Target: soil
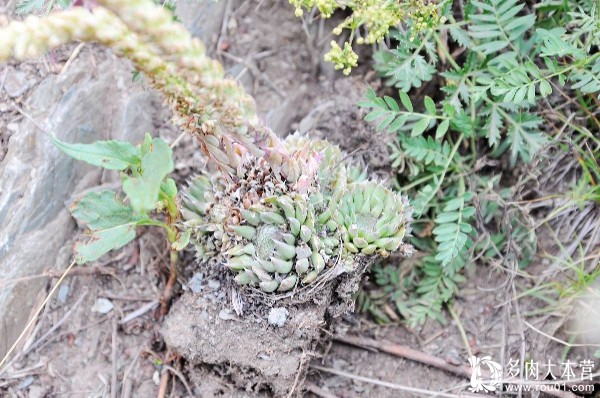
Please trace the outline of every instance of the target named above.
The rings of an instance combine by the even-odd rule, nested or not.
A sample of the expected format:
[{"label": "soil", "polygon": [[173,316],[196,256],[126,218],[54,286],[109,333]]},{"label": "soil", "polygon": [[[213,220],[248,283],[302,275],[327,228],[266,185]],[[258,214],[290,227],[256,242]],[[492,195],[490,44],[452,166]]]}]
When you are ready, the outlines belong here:
[{"label": "soil", "polygon": [[[457,394],[468,387],[468,379],[432,367],[372,350],[332,341],[318,348],[314,341],[341,332],[411,347],[456,365],[466,366],[469,352],[476,355],[488,354],[499,361],[504,354],[518,359],[524,336],[528,352],[540,353],[539,362],[562,357],[563,346],[549,343],[547,337],[522,323],[521,314],[541,306],[534,299],[523,303],[521,309],[509,305],[513,293],[504,282],[511,276],[503,268],[474,268],[454,304],[459,323],[448,316],[446,325],[431,321],[413,330],[398,323],[386,326],[374,325],[368,316],[351,313],[323,324],[326,307],[315,307],[314,317],[299,319],[291,308],[283,328],[257,322],[223,309],[231,298],[221,280],[197,268],[191,254],[184,256],[178,285],[185,294],[174,302],[168,322],[161,321],[157,307],[168,272],[167,247],[162,233],[148,228],[137,240],[66,279],[7,368],[0,372],[0,395],[10,397],[156,397],[167,361],[176,376],[170,384],[166,396],[280,396],[293,389],[297,394],[311,396],[362,397],[418,397],[424,395],[391,388],[389,384]],[[351,78],[342,78],[320,61],[331,29],[315,24],[307,26],[308,36],[287,2],[259,0],[233,1],[215,56],[223,61],[231,75],[241,80],[256,99],[261,116],[280,134],[298,129],[339,144],[349,153],[357,153],[380,179],[390,179],[387,138],[361,120],[365,113],[354,105],[364,92],[365,83],[377,80],[359,68]],[[0,73],[0,161],[12,131],[10,124],[25,116],[18,110],[28,91],[12,97],[4,89],[4,77],[20,71],[30,88],[48,73],[58,73],[74,47],[68,46],[43,59],[24,63],[8,63]],[[175,149],[177,181],[182,182],[205,164],[193,139],[184,136]],[[535,327],[554,335],[565,320],[553,313],[530,320]],[[178,137],[166,112],[157,118],[156,133],[171,142]],[[572,358],[592,358],[594,354],[578,348],[568,352]],[[87,46],[80,56],[105,56],[94,46]],[[217,335],[228,337],[219,344],[202,344]],[[274,363],[269,357],[277,351],[285,361]],[[528,271],[532,274],[544,272],[542,263]],[[40,302],[57,279],[53,278],[46,291],[40,292]],[[336,376],[322,367],[350,373]],[[300,368],[309,370],[307,380],[298,374]],[[188,362],[173,354],[177,351],[186,353]],[[286,336],[295,336],[293,340],[302,344],[287,344]],[[272,342],[267,348],[257,345],[259,340]],[[7,10],[0,8],[0,25]],[[352,380],[351,375],[364,377],[362,381]],[[257,379],[267,379],[271,383],[259,384]],[[569,339],[562,330],[557,338]],[[461,328],[466,332],[466,342],[461,336]],[[228,366],[234,357],[237,366]],[[118,394],[110,395],[114,385]]]}]

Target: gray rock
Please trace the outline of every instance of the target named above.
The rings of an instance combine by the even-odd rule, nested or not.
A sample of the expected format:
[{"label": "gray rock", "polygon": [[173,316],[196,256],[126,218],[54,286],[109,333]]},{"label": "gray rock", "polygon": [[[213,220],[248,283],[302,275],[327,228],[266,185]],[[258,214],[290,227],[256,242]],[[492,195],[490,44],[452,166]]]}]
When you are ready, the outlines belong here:
[{"label": "gray rock", "polygon": [[68,283],[64,282],[63,283],[60,287],[57,294],[58,302],[59,300],[60,304],[65,304],[67,300],[70,288]]},{"label": "gray rock", "polygon": [[[157,94],[151,90],[143,91],[141,85],[131,83],[131,68],[125,62],[112,59],[98,64],[97,70],[111,72],[96,74],[90,59],[81,55],[65,74],[48,76],[28,94],[24,109],[41,127],[24,118],[10,139],[6,156],[0,164],[0,273],[4,281],[39,274],[46,268],[53,267],[63,269],[69,264],[58,252],[74,234],[75,224],[64,204],[73,194],[100,183],[101,170],[69,158],[53,146],[48,136],[51,132],[63,141],[88,143],[103,139],[117,139],[140,142],[145,132],[152,132],[154,128],[153,118]],[[44,277],[2,288],[0,294],[0,358],[4,354],[22,330],[27,321],[35,298],[48,281]]]},{"label": "gray rock", "polygon": [[205,44],[209,52],[214,48],[221,30],[223,19],[228,1],[200,0],[178,0],[176,3],[176,15],[178,18],[194,36],[200,38]]},{"label": "gray rock", "polygon": [[4,89],[10,97],[15,98],[20,96],[27,92],[30,87],[30,83],[28,79],[26,74],[13,68],[6,69],[7,70],[4,82]]}]

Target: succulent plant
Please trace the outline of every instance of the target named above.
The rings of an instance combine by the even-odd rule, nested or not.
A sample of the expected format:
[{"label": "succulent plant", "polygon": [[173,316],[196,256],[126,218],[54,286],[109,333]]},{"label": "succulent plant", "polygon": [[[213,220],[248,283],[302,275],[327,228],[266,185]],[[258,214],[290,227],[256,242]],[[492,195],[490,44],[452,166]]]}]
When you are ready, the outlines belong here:
[{"label": "succulent plant", "polygon": [[148,0],[97,0],[100,5],[91,10],[76,8],[40,18],[30,16],[22,22],[14,21],[0,31],[0,62],[12,56],[21,59],[74,40],[97,41],[111,47],[119,54],[131,59],[137,69],[145,73],[150,83],[162,92],[173,111],[175,124],[198,139],[201,149],[215,167],[210,172],[193,178],[185,194],[182,209],[184,236],[191,234],[200,261],[216,263],[231,271],[239,284],[257,286],[264,292],[284,292],[351,269],[356,263],[356,256],[385,255],[397,249],[408,255],[408,246],[402,243],[410,220],[410,209],[405,198],[391,192],[380,184],[368,181],[366,167],[354,162],[335,145],[296,134],[282,140],[259,121],[252,99],[236,81],[225,78],[222,65],[206,56],[204,45],[178,24],[164,8]]},{"label": "succulent plant", "polygon": [[[236,283],[259,287],[264,293],[283,292],[315,282],[338,263],[347,271],[355,264],[354,256],[379,254],[387,256],[389,252],[401,249],[405,254],[409,253],[408,246],[403,243],[410,219],[410,208],[406,199],[392,192],[379,183],[366,180],[366,169],[349,162],[337,146],[321,140],[312,140],[294,133],[282,142],[284,148],[308,170],[310,174],[302,174],[291,183],[262,158],[257,158],[248,153],[243,156],[236,174],[238,178],[231,178],[216,170],[213,174],[196,176],[190,183],[185,195],[183,214],[187,228],[191,228],[200,261],[213,261],[233,272]],[[315,164],[307,167],[311,159]]]},{"label": "succulent plant", "polygon": [[387,257],[391,251],[404,250],[409,250],[408,246],[403,248],[403,240],[407,231],[409,205],[406,197],[396,195],[381,185],[373,182],[369,181],[361,183],[351,183],[336,202],[336,213],[335,220],[342,227],[344,246],[347,251],[354,254],[359,253],[370,255],[376,253]]}]

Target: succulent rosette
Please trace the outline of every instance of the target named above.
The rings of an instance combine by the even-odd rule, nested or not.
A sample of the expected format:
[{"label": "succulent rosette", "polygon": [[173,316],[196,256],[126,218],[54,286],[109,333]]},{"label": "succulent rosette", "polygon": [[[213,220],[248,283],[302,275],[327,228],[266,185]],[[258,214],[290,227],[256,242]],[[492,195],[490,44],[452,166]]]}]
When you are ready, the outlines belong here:
[{"label": "succulent rosette", "polygon": [[411,209],[406,198],[392,192],[380,184],[370,181],[349,184],[346,189],[336,201],[335,219],[339,224],[343,232],[344,249],[353,254],[360,253],[370,255],[376,253],[386,257],[392,252],[400,249],[409,250],[408,246],[404,247],[403,241],[408,231],[411,215]]},{"label": "succulent rosette", "polygon": [[[295,133],[282,142],[284,150],[292,154],[291,159],[297,159],[294,165],[282,165],[275,170],[271,163],[247,153],[243,156],[236,174],[240,178],[231,178],[217,170],[209,176],[200,175],[192,179],[184,195],[183,215],[186,228],[191,228],[199,260],[203,262],[211,262],[232,272],[237,284],[257,287],[265,293],[284,292],[313,283],[341,261],[347,271],[355,255],[379,255],[387,256],[390,252],[404,248],[404,239],[410,217],[410,208],[405,198],[392,192],[380,184],[366,180],[366,168],[348,162],[338,147],[321,140],[312,141]],[[284,177],[284,173],[293,171],[292,181]]]}]

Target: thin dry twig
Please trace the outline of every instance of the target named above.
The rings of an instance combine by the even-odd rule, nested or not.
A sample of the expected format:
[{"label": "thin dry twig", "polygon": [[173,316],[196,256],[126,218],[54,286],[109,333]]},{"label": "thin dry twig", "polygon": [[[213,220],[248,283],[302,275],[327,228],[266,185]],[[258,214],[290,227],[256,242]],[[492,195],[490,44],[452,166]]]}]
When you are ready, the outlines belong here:
[{"label": "thin dry twig", "polygon": [[[101,265],[97,265],[99,266],[79,268],[71,271],[67,277],[94,275],[109,275],[118,279],[116,276],[118,270],[114,268]],[[0,283],[0,288],[4,288],[13,284],[24,282],[31,280],[43,278],[58,278],[62,277],[62,271],[59,271],[51,269],[46,269],[43,273],[39,274],[7,280]]]},{"label": "thin dry twig", "polygon": [[71,270],[76,263],[77,262],[73,260],[71,264],[67,268],[62,276],[53,287],[40,307],[36,310],[34,315],[27,324],[17,339],[10,348],[0,362],[0,375],[6,371],[2,367],[18,345],[21,341],[25,335],[26,331],[29,330],[32,325],[38,317],[41,312],[45,307],[55,292],[62,283],[64,279]]},{"label": "thin dry twig", "polygon": [[535,327],[531,324],[524,320],[523,319],[523,323],[529,328],[533,330],[539,334],[551,340],[561,344],[567,347],[600,347],[600,344],[588,344],[570,343],[550,335]]},{"label": "thin dry twig", "polygon": [[69,67],[79,54],[85,45],[86,43],[81,41],[73,51],[69,57],[59,73],[59,75],[63,74]]},{"label": "thin dry twig", "polygon": [[224,11],[223,16],[220,33],[217,42],[215,46],[215,52],[219,55],[221,55],[222,44],[227,32],[227,29],[232,12],[231,0],[227,0]]},{"label": "thin dry twig", "polygon": [[175,285],[177,281],[178,271],[177,265],[178,261],[178,252],[171,247],[169,251],[169,276],[167,282],[163,291],[163,294],[160,300],[161,308],[160,312],[161,316],[165,316],[168,312],[170,307],[170,302],[173,296],[173,292]]},{"label": "thin dry twig", "polygon": [[61,319],[57,322],[46,332],[38,339],[28,347],[22,351],[22,355],[26,355],[30,352],[36,348],[48,337],[64,323],[70,316],[79,306],[83,300],[87,296],[87,292],[84,292],[81,296],[76,302],[64,315]]},{"label": "thin dry twig", "polygon": [[473,353],[466,333],[459,316],[454,309],[454,303],[449,303],[447,306],[449,312],[454,320],[464,344],[469,357],[473,357]]},{"label": "thin dry twig", "polygon": [[138,309],[130,313],[125,317],[119,321],[119,324],[123,324],[127,323],[136,318],[142,315],[158,306],[159,302],[158,300],[154,300],[144,305]]},{"label": "thin dry twig", "polygon": [[251,71],[253,75],[260,79],[268,85],[277,95],[283,99],[286,99],[286,94],[278,87],[273,83],[271,79],[270,79],[253,64],[243,59],[233,55],[226,52],[221,52],[222,55],[230,59],[235,62],[242,64]]},{"label": "thin dry twig", "polygon": [[137,351],[128,367],[126,369],[123,376],[122,383],[121,398],[130,398],[133,385],[129,379],[129,376],[140,357],[142,351],[142,347],[138,347]]},{"label": "thin dry twig", "polygon": [[307,356],[305,352],[303,352],[300,358],[300,363],[297,370],[293,385],[292,386],[287,396],[287,398],[291,398],[292,397],[297,386],[299,381],[300,374],[303,373],[302,370],[306,360]]},{"label": "thin dry twig", "polygon": [[[340,342],[359,347],[368,347],[400,357],[415,361],[444,370],[448,371],[457,375],[470,378],[472,372],[470,367],[453,365],[439,358],[410,348],[395,344],[383,343],[372,339],[360,338],[348,336],[343,337],[337,336],[334,340]],[[553,396],[563,398],[575,398],[575,395],[567,391],[548,390],[547,393]],[[536,385],[553,384],[540,382],[534,383],[515,380],[501,380],[502,383],[526,384]],[[385,387],[395,388],[389,385],[379,384]],[[469,396],[461,392],[461,397]],[[437,395],[441,397],[448,395]],[[316,367],[311,365],[312,369]],[[480,395],[471,395],[474,396],[482,396]],[[381,382],[387,384],[392,383]],[[368,380],[363,380],[369,382]]]},{"label": "thin dry twig", "polygon": [[459,366],[451,364],[444,360],[434,356],[401,345],[382,342],[367,338],[348,336],[336,336],[333,340],[343,343],[363,348],[367,347],[396,356],[422,363],[428,365],[462,376],[471,377],[471,369],[466,366]]},{"label": "thin dry twig", "polygon": [[111,384],[111,398],[117,398],[117,388],[118,384],[117,369],[117,350],[118,346],[117,335],[117,317],[118,316],[114,315],[112,321],[112,361]]},{"label": "thin dry twig", "polygon": [[192,397],[193,395],[192,391],[183,374],[176,369],[171,366],[165,364],[163,367],[164,369],[168,370],[178,377],[186,389],[189,396]]},{"label": "thin dry twig", "polygon": [[[317,370],[349,378],[353,380],[364,382],[392,389],[414,394],[421,397],[428,396],[450,398],[456,398],[460,395],[450,394],[444,392],[427,390],[383,381],[357,375],[347,372],[335,369],[323,367],[316,365],[311,365],[311,368]],[[460,397],[484,397],[483,395],[466,393],[462,392],[461,393]]]},{"label": "thin dry twig", "polygon": [[168,385],[169,377],[169,371],[165,368],[163,366],[163,371],[161,375],[158,393],[156,398],[165,398]]}]

